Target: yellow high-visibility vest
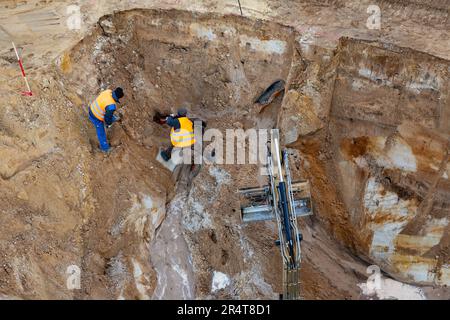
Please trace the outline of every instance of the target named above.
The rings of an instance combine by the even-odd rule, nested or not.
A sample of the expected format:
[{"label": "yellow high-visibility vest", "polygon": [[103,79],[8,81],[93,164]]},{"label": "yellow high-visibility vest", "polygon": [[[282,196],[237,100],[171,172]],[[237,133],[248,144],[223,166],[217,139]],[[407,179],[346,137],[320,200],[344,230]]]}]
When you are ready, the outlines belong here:
[{"label": "yellow high-visibility vest", "polygon": [[173,146],[176,147],[187,147],[193,145],[195,142],[194,132],[193,125],[192,121],[190,120],[186,117],[180,117],[182,118],[178,118],[178,119],[180,123],[180,129],[176,130],[173,127],[170,134],[171,141]]},{"label": "yellow high-visibility vest", "polygon": [[91,103],[90,108],[90,109],[95,117],[101,121],[104,121],[105,112],[106,106],[113,104],[117,103],[116,102],[112,96],[112,90],[108,89],[101,92],[97,98]]}]

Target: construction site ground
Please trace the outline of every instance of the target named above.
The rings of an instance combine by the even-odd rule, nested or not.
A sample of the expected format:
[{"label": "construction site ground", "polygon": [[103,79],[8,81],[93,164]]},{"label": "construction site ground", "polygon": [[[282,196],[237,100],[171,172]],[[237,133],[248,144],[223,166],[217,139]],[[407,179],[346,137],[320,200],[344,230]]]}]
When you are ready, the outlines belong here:
[{"label": "construction site ground", "polygon": [[[315,214],[300,220],[302,240],[301,296],[305,299],[450,299],[449,223],[450,205],[450,121],[450,46],[449,9],[447,1],[376,1],[383,13],[381,31],[366,28],[368,1],[242,1],[243,17],[236,1],[84,1],[79,5],[83,20],[79,30],[68,29],[67,1],[3,1],[0,5],[0,191],[0,298],[16,299],[278,299],[281,291],[282,267],[275,222],[269,221],[246,225],[241,222],[237,189],[267,183],[257,164],[204,164],[194,178],[184,167],[176,177],[156,160],[159,149],[170,145],[169,128],[152,121],[155,112],[172,113],[183,104],[191,116],[205,120],[208,126],[225,134],[227,129],[280,129],[285,147],[289,150],[293,177],[310,181]],[[118,108],[123,120],[106,131],[113,150],[108,155],[99,151],[95,130],[87,116],[87,107],[101,89],[123,86],[126,95]],[[286,90],[263,109],[254,102],[263,91],[279,78],[286,81]],[[384,291],[372,292],[367,287],[368,265],[380,266]],[[26,88],[11,44],[13,40],[22,54],[33,97],[20,95]],[[67,267],[74,265],[81,269],[81,290],[67,288]]]}]

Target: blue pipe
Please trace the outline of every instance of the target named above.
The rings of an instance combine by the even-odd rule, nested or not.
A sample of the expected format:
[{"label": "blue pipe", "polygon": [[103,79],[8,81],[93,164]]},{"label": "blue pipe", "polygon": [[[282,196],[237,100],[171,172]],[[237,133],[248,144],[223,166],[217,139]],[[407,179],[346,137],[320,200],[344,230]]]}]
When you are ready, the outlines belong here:
[{"label": "blue pipe", "polygon": [[278,186],[279,196],[279,204],[283,213],[283,219],[284,229],[289,248],[290,255],[291,259],[291,261],[294,261],[294,253],[293,244],[290,225],[289,213],[288,206],[288,202],[286,190],[286,183],[284,182],[280,182]]}]

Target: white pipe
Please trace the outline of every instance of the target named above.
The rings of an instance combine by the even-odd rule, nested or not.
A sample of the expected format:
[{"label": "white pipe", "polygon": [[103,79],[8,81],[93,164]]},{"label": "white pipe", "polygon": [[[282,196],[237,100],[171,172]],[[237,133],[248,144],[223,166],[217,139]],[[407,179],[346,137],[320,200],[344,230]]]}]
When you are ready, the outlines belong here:
[{"label": "white pipe", "polygon": [[282,182],[283,182],[283,178],[281,165],[280,156],[279,143],[278,138],[277,136],[274,140],[275,149],[277,164],[279,172],[279,181]]}]

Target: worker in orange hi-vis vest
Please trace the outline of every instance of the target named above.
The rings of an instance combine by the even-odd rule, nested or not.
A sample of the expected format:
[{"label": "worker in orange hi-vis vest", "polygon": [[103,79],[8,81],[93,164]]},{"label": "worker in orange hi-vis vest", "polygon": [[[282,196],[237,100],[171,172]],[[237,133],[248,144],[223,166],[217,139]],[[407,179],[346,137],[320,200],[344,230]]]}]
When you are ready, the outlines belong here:
[{"label": "worker in orange hi-vis vest", "polygon": [[105,124],[108,128],[114,123],[120,119],[113,114],[117,109],[116,105],[119,101],[124,95],[123,88],[118,87],[114,90],[110,90],[110,89],[102,91],[96,99],[90,104],[89,109],[89,119],[95,126],[100,146],[100,149],[104,152],[110,151],[110,147],[106,137]]},{"label": "worker in orange hi-vis vest", "polygon": [[165,123],[172,127],[170,134],[171,141],[172,145],[168,148],[161,152],[161,156],[166,162],[171,158],[172,151],[174,147],[182,148],[191,147],[195,142],[194,129],[194,125],[192,121],[187,117],[187,110],[184,108],[180,108],[178,111],[176,116],[174,115],[169,116],[165,119]]}]

